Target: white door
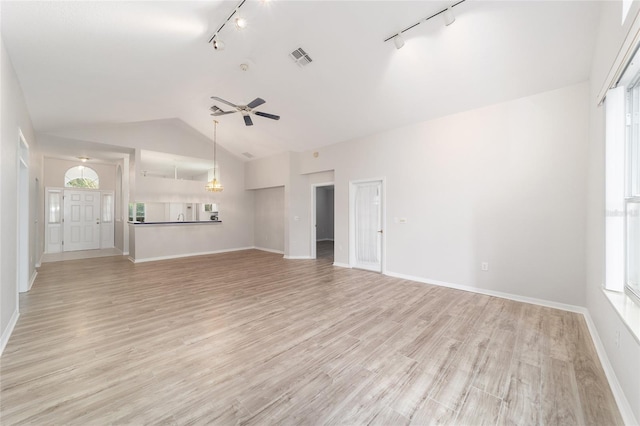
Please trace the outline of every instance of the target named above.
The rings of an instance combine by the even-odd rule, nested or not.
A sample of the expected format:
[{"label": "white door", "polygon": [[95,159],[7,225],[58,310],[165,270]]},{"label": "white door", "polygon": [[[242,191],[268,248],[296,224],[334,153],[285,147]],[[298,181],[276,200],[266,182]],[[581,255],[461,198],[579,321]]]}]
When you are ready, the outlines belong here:
[{"label": "white door", "polygon": [[63,251],[69,251],[93,249],[100,249],[100,191],[72,190],[64,190],[64,219],[63,226],[64,232]]},{"label": "white door", "polygon": [[379,272],[382,271],[383,206],[382,182],[381,180],[366,182],[352,183],[351,209],[352,211],[351,256],[352,267]]}]

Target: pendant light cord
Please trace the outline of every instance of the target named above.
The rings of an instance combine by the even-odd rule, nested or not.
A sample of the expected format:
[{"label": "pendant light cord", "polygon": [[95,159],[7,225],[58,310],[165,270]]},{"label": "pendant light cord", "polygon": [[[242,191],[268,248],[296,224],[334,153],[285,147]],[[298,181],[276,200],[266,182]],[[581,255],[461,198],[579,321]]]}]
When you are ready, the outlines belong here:
[{"label": "pendant light cord", "polygon": [[217,157],[216,155],[217,135],[217,125],[218,121],[217,120],[213,120],[214,122],[214,165],[213,169],[214,173],[213,179],[216,179],[216,161]]}]

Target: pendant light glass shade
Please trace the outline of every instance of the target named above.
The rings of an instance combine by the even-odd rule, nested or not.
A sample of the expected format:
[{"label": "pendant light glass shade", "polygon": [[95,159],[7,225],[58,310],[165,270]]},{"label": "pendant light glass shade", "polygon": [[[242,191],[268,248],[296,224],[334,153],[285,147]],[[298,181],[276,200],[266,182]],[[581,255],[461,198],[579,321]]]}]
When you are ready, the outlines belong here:
[{"label": "pendant light glass shade", "polygon": [[217,178],[216,155],[216,147],[217,143],[216,139],[217,127],[218,121],[214,120],[214,151],[213,160],[214,164],[213,171],[213,176],[211,181],[207,182],[205,189],[210,192],[220,192],[224,190],[223,186],[220,181],[219,182]]}]

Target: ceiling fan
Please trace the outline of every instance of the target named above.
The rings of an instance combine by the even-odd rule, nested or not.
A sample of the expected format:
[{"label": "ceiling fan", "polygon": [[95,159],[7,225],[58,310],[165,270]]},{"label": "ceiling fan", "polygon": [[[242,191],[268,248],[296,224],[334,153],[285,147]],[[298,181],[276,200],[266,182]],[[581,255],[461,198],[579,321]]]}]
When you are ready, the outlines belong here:
[{"label": "ceiling fan", "polygon": [[252,126],[253,124],[250,114],[255,114],[255,115],[275,120],[279,120],[280,116],[259,111],[253,111],[253,109],[267,102],[260,98],[255,99],[246,105],[237,105],[218,97],[213,96],[211,98],[228,105],[236,109],[235,111],[223,111],[222,109],[215,105],[209,109],[213,112],[211,116],[219,116],[237,112],[241,112],[246,126]]}]

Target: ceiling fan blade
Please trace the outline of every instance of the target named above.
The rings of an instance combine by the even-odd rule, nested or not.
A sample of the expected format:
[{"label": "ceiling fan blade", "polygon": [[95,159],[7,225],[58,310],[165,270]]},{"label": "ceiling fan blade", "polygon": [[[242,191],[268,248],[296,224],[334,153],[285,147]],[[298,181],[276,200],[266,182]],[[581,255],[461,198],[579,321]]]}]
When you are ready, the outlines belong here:
[{"label": "ceiling fan blade", "polygon": [[256,98],[246,106],[252,109],[265,103],[265,102],[267,102],[260,98]]},{"label": "ceiling fan blade", "polygon": [[214,113],[210,115],[217,116],[219,116],[234,113],[238,111],[225,111],[215,105],[214,105],[209,109]]},{"label": "ceiling fan blade", "polygon": [[254,111],[253,113],[259,116],[266,117],[264,118],[269,118],[275,120],[279,120],[280,118],[280,116],[272,114],[262,112],[258,111]]},{"label": "ceiling fan blade", "polygon": [[213,96],[211,98],[219,101],[230,106],[235,107],[233,108],[238,108],[238,106],[221,98]]},{"label": "ceiling fan blade", "polygon": [[248,126],[252,126],[253,124],[253,123],[250,116],[249,115],[245,115],[243,116],[245,123],[245,125]]}]

